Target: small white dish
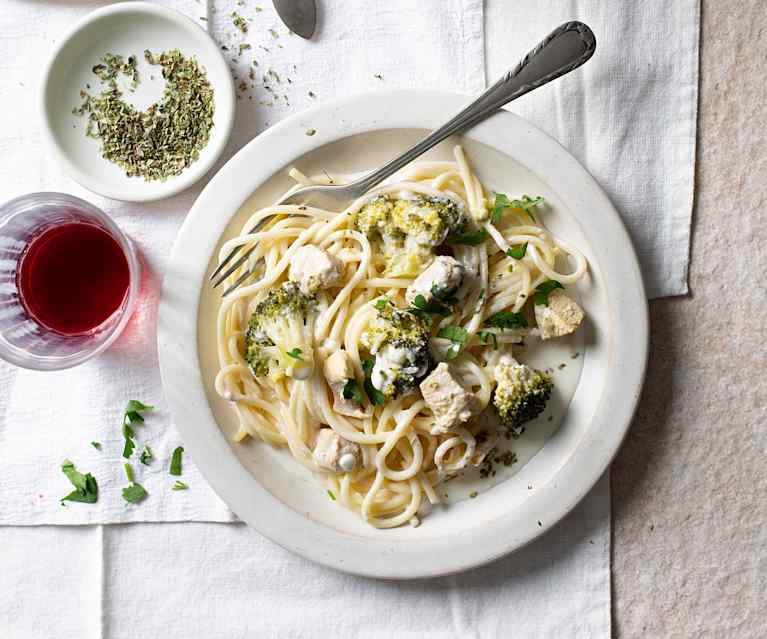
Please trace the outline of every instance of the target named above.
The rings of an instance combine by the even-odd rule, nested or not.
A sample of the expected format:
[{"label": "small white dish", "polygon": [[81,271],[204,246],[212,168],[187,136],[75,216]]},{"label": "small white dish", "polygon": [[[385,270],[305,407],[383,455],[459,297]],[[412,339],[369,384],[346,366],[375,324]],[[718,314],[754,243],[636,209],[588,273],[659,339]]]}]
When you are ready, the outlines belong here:
[{"label": "small white dish", "polygon": [[[146,2],[126,2],[111,5],[92,12],[77,24],[61,39],[44,71],[40,100],[44,134],[52,150],[70,177],[91,191],[118,200],[139,202],[157,200],[171,196],[191,186],[209,170],[225,148],[233,126],[235,102],[233,81],[225,60],[215,43],[200,26],[176,11]],[[145,62],[143,52],[147,49],[157,54],[176,47],[187,57],[194,56],[205,70],[214,92],[214,123],[209,140],[198,159],[180,174],[163,181],[147,181],[140,177],[126,177],[124,170],[100,156],[101,141],[84,136],[87,116],[74,115],[71,110],[81,104],[80,90],[90,84],[92,93],[98,93],[100,83],[91,70],[105,53],[137,56],[141,81],[134,93],[125,92],[122,98],[142,110],[161,97],[164,86],[161,71]]]},{"label": "small white dish", "polygon": [[[186,217],[169,260],[158,317],[158,346],[165,395],[185,446],[212,487],[242,520],[287,549],[339,570],[381,578],[416,578],[446,574],[477,566],[523,546],[556,524],[586,495],[611,462],[629,426],[644,379],[648,342],[647,306],[638,260],[619,215],[595,180],[562,146],[525,120],[503,110],[456,139],[447,140],[428,153],[429,159],[452,159],[451,146],[460,141],[473,168],[487,188],[513,194],[543,195],[552,206],[544,221],[552,231],[580,248],[589,260],[589,274],[575,288],[588,318],[571,343],[552,344],[554,360],[565,364],[562,388],[557,419],[537,432],[512,475],[483,487],[477,499],[465,499],[431,511],[417,527],[377,530],[328,498],[323,487],[286,453],[261,442],[231,443],[238,425],[229,405],[212,389],[217,366],[214,332],[220,290],[211,291],[208,279],[221,243],[237,233],[250,212],[275,200],[292,183],[286,171],[292,164],[307,174],[356,172],[380,166],[465,106],[468,98],[445,92],[395,91],[362,95],[325,104],[287,118],[248,144],[211,179]],[[452,497],[465,497],[452,480],[445,488]]]}]

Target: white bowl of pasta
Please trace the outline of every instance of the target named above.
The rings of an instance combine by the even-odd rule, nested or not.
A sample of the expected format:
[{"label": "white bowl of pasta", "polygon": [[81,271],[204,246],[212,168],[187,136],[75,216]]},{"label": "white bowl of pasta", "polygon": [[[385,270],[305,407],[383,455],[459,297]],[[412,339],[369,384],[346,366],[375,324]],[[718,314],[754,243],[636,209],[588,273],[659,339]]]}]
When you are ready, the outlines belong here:
[{"label": "white bowl of pasta", "polygon": [[[413,578],[457,572],[516,550],[555,524],[582,499],[609,465],[629,425],[645,372],[648,327],[645,296],[636,256],[618,214],[592,177],[557,143],[522,119],[503,110],[461,137],[447,141],[342,212],[301,205],[273,206],[296,182],[341,180],[381,165],[464,106],[466,98],[448,93],[404,91],[369,94],[323,105],[283,121],[247,145],[211,180],[188,215],[175,245],[164,284],[158,324],[160,358],[166,396],[187,448],[212,486],[241,519],[286,548],[337,569],[382,578]],[[230,249],[255,245],[243,268],[256,268],[257,276],[224,299],[208,286],[208,275]],[[281,214],[255,234],[247,232],[261,217]]]}]

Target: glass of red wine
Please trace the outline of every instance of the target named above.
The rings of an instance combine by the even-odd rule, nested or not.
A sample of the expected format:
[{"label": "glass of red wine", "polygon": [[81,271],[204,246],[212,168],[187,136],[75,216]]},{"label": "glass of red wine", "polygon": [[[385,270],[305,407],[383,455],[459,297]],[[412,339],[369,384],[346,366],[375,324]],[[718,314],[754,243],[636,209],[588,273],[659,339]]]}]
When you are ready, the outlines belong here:
[{"label": "glass of red wine", "polygon": [[84,200],[62,193],[36,193],[17,198],[0,207],[0,357],[15,365],[38,370],[58,370],[78,365],[109,347],[125,327],[138,297],[140,284],[140,264],[131,241],[106,214]]}]

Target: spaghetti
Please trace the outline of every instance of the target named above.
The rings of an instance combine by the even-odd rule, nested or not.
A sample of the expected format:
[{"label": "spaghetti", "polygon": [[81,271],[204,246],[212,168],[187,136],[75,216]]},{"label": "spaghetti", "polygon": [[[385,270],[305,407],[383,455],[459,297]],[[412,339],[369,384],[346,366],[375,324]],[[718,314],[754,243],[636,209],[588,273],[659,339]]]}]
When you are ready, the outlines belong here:
[{"label": "spaghetti", "polygon": [[[276,447],[287,447],[295,459],[323,480],[334,498],[375,527],[387,528],[420,521],[416,514],[439,502],[438,485],[487,453],[486,430],[495,383],[493,369],[520,339],[538,329],[488,324],[488,319],[504,313],[521,314],[528,300],[548,282],[574,284],[588,270],[585,258],[575,247],[551,234],[528,208],[497,200],[494,208],[477,176],[472,171],[460,146],[454,148],[455,162],[433,161],[416,163],[339,213],[306,205],[274,205],[256,211],[245,223],[242,234],[225,242],[220,251],[221,260],[235,247],[257,245],[246,263],[229,277],[234,282],[246,269],[255,271],[251,281],[223,299],[218,313],[217,340],[220,368],[215,383],[217,392],[232,403],[240,424],[235,440],[256,437]],[[344,386],[342,399],[356,408],[339,414],[334,403],[341,391],[326,378],[327,360],[340,349],[346,352],[351,380],[363,380],[370,391],[370,370],[364,363],[373,348],[368,334],[386,303],[394,309],[413,309],[408,290],[437,252],[450,252],[466,271],[459,302],[428,318],[430,362],[449,361],[449,371],[472,396],[472,418],[442,430],[435,428],[436,415],[418,387],[377,402],[359,392],[359,385]],[[292,374],[256,376],[247,358],[250,318],[270,293],[288,281],[290,270],[304,246],[315,246],[329,254],[340,269],[331,286],[313,291],[314,307],[295,339],[302,347],[287,355],[297,359]],[[380,238],[361,231],[355,221],[364,207],[382,196],[391,200],[422,198],[451,203],[465,214],[473,233],[463,243],[443,244],[396,273]],[[319,432],[330,428],[346,448],[358,452],[358,461],[350,471],[323,466],[316,453]],[[291,173],[298,186],[333,182],[328,176],[310,179],[294,169]],[[259,220],[274,216],[259,232],[247,233]],[[558,270],[564,263],[571,266],[569,273]]]}]

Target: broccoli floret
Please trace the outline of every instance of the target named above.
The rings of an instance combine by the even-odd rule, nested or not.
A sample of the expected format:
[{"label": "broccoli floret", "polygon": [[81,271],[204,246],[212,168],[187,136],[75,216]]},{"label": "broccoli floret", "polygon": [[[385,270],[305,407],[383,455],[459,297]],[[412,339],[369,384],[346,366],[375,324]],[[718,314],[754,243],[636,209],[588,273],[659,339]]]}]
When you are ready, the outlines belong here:
[{"label": "broccoli floret", "polygon": [[387,195],[379,195],[372,199],[358,210],[353,218],[353,223],[356,228],[370,239],[374,239],[381,235],[390,235],[398,233],[391,223],[395,200]]},{"label": "broccoli floret", "polygon": [[459,233],[466,224],[466,219],[461,208],[453,201],[446,198],[435,198],[422,196],[414,200],[406,200],[400,199],[395,201],[392,212],[392,221],[396,229],[409,236],[418,237],[419,243],[434,246],[441,244],[450,233]]},{"label": "broccoli floret", "polygon": [[512,361],[499,363],[494,371],[497,384],[493,396],[493,403],[501,423],[514,437],[522,433],[522,425],[538,416],[544,410],[553,388],[553,383],[550,375],[523,364]]},{"label": "broccoli floret", "polygon": [[425,268],[433,257],[432,248],[444,242],[448,235],[462,232],[468,222],[462,206],[447,198],[420,196],[413,199],[397,199],[387,195],[379,195],[363,206],[355,215],[353,225],[370,239],[382,241],[387,273],[394,276],[415,276]]},{"label": "broccoli floret", "polygon": [[301,292],[298,283],[288,282],[269,292],[266,298],[257,305],[251,316],[245,338],[245,358],[253,374],[258,377],[268,376],[275,382],[286,376],[296,379],[305,379],[310,376],[313,368],[313,358],[312,345],[306,340],[306,325],[315,309],[316,297]]},{"label": "broccoli floret", "polygon": [[395,199],[388,195],[379,195],[363,206],[354,216],[354,223],[357,229],[372,239],[382,236],[393,238],[415,237],[420,244],[432,246],[440,245],[449,234],[459,233],[466,227],[467,219],[462,207],[451,199],[439,197],[419,196],[413,199]]},{"label": "broccoli floret", "polygon": [[423,319],[409,312],[397,309],[389,302],[379,304],[378,315],[362,336],[362,343],[375,358],[370,377],[372,385],[388,399],[413,391],[420,379],[425,376],[432,364],[429,349],[429,330]]}]

